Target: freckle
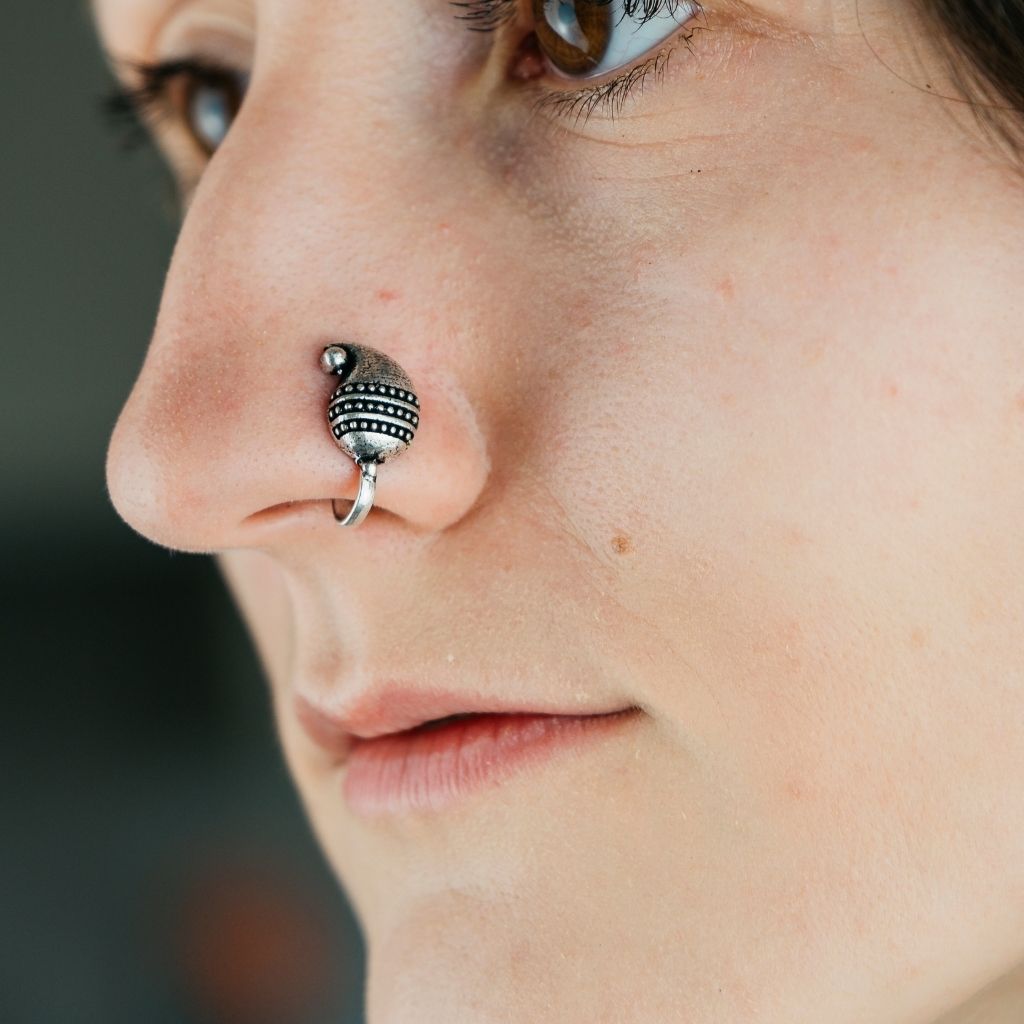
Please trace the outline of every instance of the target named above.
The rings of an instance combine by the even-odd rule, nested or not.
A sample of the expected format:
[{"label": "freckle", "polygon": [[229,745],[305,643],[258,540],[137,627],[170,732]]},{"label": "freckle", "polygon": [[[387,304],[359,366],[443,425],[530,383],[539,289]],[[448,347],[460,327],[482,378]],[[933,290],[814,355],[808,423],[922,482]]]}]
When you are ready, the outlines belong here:
[{"label": "freckle", "polygon": [[813,365],[820,361],[827,347],[827,340],[824,338],[817,338],[805,345],[803,351],[803,361],[804,365]]},{"label": "freckle", "polygon": [[910,646],[917,649],[923,648],[927,643],[927,635],[925,630],[920,627],[915,627],[911,630],[910,637]]},{"label": "freckle", "polygon": [[632,540],[626,534],[617,534],[612,539],[612,547],[617,554],[624,555],[632,552],[633,548]]},{"label": "freckle", "polygon": [[723,406],[731,406],[735,404],[736,397],[734,393],[727,392],[720,395],[720,400]]},{"label": "freckle", "polygon": [[380,301],[389,302],[395,300],[400,295],[397,291],[386,289],[380,289],[377,293],[377,297]]},{"label": "freckle", "polygon": [[715,290],[726,299],[733,299],[735,292],[735,287],[732,279],[728,274],[715,284]]},{"label": "freckle", "polygon": [[980,595],[972,599],[968,612],[968,621],[973,625],[989,620],[991,617],[991,610],[988,603],[985,598]]},{"label": "freckle", "polygon": [[797,526],[785,526],[783,533],[783,538],[788,545],[796,546],[807,543],[809,539],[807,533]]},{"label": "freckle", "polygon": [[1016,396],[1015,402],[1015,406],[1018,412],[1024,413],[1024,389]]},{"label": "freckle", "polygon": [[889,397],[894,398],[898,396],[899,392],[899,385],[891,382],[885,386],[885,394]]}]

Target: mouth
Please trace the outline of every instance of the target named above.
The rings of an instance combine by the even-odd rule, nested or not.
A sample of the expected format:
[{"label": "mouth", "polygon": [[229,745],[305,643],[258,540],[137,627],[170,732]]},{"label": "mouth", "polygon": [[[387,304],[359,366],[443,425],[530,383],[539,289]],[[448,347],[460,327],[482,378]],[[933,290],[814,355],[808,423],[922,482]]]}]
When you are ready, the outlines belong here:
[{"label": "mouth", "polygon": [[[296,703],[297,715],[311,737],[321,746],[336,754],[343,770],[342,790],[346,803],[357,816],[369,818],[441,811],[462,802],[470,794],[499,784],[562,753],[567,753],[618,732],[643,713],[637,706],[620,707],[610,711],[585,714],[550,711],[497,710],[459,711],[430,718],[421,717],[398,729],[384,730],[379,706],[341,719],[327,716],[299,697]],[[405,721],[424,700],[438,702],[438,698],[407,694],[403,697],[393,691],[394,701],[389,704],[390,722]]]},{"label": "mouth", "polygon": [[480,717],[482,713],[467,712],[450,715],[435,719],[429,720],[403,731],[408,735],[419,734],[439,729],[453,722],[464,721]]}]

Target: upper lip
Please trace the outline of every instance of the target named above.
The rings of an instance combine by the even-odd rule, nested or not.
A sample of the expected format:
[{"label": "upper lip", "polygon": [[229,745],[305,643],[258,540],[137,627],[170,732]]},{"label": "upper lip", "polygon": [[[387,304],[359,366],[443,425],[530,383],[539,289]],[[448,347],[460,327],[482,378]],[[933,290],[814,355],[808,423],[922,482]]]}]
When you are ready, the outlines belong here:
[{"label": "upper lip", "polygon": [[320,745],[333,752],[344,753],[355,739],[369,739],[410,729],[430,721],[458,714],[510,713],[591,716],[626,710],[629,704],[622,704],[602,709],[531,702],[528,707],[521,702],[512,703],[490,696],[441,690],[431,690],[403,685],[372,687],[341,709],[329,709],[315,700],[300,693],[295,696],[296,714],[309,735]]}]

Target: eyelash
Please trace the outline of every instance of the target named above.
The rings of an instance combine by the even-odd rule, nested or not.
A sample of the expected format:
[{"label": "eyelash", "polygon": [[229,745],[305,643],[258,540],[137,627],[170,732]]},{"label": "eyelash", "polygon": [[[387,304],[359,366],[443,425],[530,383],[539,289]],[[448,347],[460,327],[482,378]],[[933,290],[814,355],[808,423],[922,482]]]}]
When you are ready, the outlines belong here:
[{"label": "eyelash", "polygon": [[469,30],[480,32],[491,32],[516,18],[519,0],[449,0],[451,6],[461,9],[461,12],[456,14],[456,18],[467,22]]},{"label": "eyelash", "polygon": [[[199,82],[218,84],[237,72],[216,63],[187,58],[156,63],[128,62],[138,79],[138,85],[117,85],[102,100],[103,111],[116,128],[123,130],[122,146],[132,148],[150,139],[148,126],[164,115],[173,116],[174,112],[167,101],[169,84],[181,75]],[[546,90],[534,101],[534,111],[548,110],[575,123],[585,122],[596,109],[608,109],[613,119],[634,92],[642,92],[646,80],[653,74],[656,81],[662,76],[668,59],[675,47],[666,49],[672,40],[667,40],[656,54],[607,82],[571,90]],[[459,11],[455,16],[472,32],[492,32],[514,21],[519,11],[520,0],[448,0]],[[623,13],[640,24],[671,10],[678,0],[624,0]],[[689,50],[692,36],[703,26],[693,26],[680,37]],[[704,7],[696,0],[692,0],[695,17],[704,18]],[[612,0],[589,0],[594,3],[605,4]]]},{"label": "eyelash", "polygon": [[[663,77],[666,65],[675,48],[673,39],[668,38],[655,54],[605,83],[566,91],[545,91],[534,102],[534,111],[549,110],[563,118],[570,119],[575,123],[585,122],[596,109],[607,109],[613,120],[631,96],[642,93],[646,81],[652,74],[656,82]],[[690,42],[695,32],[702,30],[705,26],[694,26],[683,31],[679,39],[692,53]],[[703,9],[695,4],[697,16],[703,16]]]},{"label": "eyelash", "polygon": [[[635,93],[642,93],[645,80],[653,73],[656,81],[663,75],[671,50],[661,50],[652,57],[608,82],[598,86],[586,87],[566,92],[547,92],[540,95],[533,104],[534,111],[549,110],[578,124],[582,118],[583,124],[596,109],[607,109],[613,119],[619,113],[627,100]],[[690,39],[688,34],[683,41]]]}]

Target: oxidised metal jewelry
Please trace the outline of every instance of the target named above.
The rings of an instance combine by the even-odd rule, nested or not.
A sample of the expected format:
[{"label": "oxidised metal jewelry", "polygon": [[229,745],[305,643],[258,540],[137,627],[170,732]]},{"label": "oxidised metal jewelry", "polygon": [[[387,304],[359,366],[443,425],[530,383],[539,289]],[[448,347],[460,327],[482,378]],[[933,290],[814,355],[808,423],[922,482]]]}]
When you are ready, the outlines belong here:
[{"label": "oxidised metal jewelry", "polygon": [[320,357],[320,368],[326,373],[338,376],[340,381],[328,400],[327,417],[332,436],[338,446],[352,458],[360,470],[360,482],[357,496],[350,509],[344,516],[339,516],[335,500],[332,505],[335,521],[344,526],[357,526],[368,513],[374,500],[377,466],[403,453],[411,444],[419,424],[419,401],[408,375],[394,360],[377,350],[366,346],[344,343],[325,346]]}]

